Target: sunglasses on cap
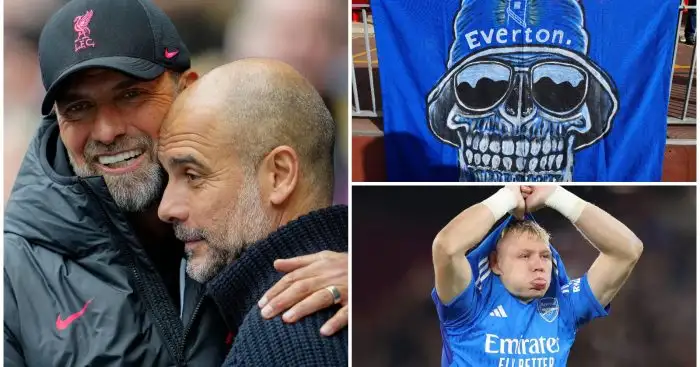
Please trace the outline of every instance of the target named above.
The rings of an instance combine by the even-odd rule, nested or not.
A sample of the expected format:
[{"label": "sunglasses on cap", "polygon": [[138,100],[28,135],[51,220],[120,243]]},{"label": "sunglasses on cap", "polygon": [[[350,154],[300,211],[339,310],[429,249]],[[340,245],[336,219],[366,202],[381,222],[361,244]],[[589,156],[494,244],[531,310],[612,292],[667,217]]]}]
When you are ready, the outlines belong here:
[{"label": "sunglasses on cap", "polygon": [[481,115],[498,107],[508,96],[522,78],[527,77],[528,84],[524,88],[529,88],[532,98],[537,106],[548,113],[557,117],[565,117],[576,112],[585,101],[588,88],[588,75],[584,69],[574,64],[560,61],[544,61],[536,63],[529,67],[514,67],[499,61],[488,60],[472,62],[464,66],[458,71],[453,79],[454,92],[459,106],[470,114]]}]

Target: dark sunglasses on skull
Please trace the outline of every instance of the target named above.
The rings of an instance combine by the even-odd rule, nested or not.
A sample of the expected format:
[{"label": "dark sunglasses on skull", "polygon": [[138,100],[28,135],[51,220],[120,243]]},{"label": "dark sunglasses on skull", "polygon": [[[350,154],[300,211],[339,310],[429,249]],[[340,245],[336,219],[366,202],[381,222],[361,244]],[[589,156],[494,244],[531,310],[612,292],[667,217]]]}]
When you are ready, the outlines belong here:
[{"label": "dark sunglasses on skull", "polygon": [[523,134],[539,122],[545,120],[552,123],[550,128],[566,129],[567,121],[582,126],[575,126],[575,150],[580,149],[597,141],[608,131],[617,108],[617,100],[614,85],[604,72],[582,55],[561,49],[525,46],[516,48],[491,49],[466,58],[457,63],[447,72],[428,96],[428,119],[432,130],[436,136],[446,143],[456,146],[460,145],[456,130],[463,121],[486,118],[509,134]]},{"label": "dark sunglasses on skull", "polygon": [[537,107],[555,118],[566,119],[580,112],[580,107],[584,103],[588,88],[588,75],[582,67],[570,61],[550,59],[540,60],[510,60],[506,57],[495,57],[476,60],[462,67],[452,80],[457,103],[468,116],[484,116],[500,106],[503,106],[503,117],[514,120],[525,120],[534,115]]}]

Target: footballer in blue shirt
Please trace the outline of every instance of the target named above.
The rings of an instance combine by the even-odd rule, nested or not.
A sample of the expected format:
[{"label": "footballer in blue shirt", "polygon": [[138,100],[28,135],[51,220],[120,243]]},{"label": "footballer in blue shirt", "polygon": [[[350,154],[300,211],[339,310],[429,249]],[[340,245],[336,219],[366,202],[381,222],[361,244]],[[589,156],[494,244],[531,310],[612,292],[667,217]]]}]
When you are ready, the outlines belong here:
[{"label": "footballer in blue shirt", "polygon": [[[437,306],[443,341],[442,366],[547,367],[564,366],[578,329],[591,320],[607,315],[611,301],[625,282],[642,253],[643,244],[626,226],[598,207],[581,199],[560,186],[506,186],[487,199],[464,210],[440,231],[434,241],[432,251],[436,285],[431,295]],[[585,275],[577,279],[569,280],[559,254],[549,243],[549,234],[533,220],[531,213],[545,206],[554,209],[570,220],[598,251],[599,255]],[[507,213],[511,214],[501,225],[489,234],[489,230]]]}]

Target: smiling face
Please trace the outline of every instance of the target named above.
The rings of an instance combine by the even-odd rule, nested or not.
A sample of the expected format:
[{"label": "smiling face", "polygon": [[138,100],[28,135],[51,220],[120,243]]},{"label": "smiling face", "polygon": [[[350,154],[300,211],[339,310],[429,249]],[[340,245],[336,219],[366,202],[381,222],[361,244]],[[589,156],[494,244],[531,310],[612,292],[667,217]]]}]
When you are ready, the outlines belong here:
[{"label": "smiling face", "polygon": [[57,99],[56,108],[61,138],[67,149],[69,158],[76,175],[81,177],[94,176],[103,176],[108,188],[116,203],[123,210],[133,212],[143,210],[156,201],[162,192],[164,181],[162,170],[157,161],[157,138],[160,127],[177,93],[177,86],[172,77],[167,73],[151,81],[138,80],[118,72],[104,69],[92,69],[78,74],[70,80]]},{"label": "smiling face", "polygon": [[491,268],[494,273],[500,276],[502,282],[512,295],[524,301],[528,301],[544,296],[551,282],[552,262],[552,254],[548,244],[548,235],[537,224],[529,223],[507,230],[497,245],[497,249],[491,257]]}]

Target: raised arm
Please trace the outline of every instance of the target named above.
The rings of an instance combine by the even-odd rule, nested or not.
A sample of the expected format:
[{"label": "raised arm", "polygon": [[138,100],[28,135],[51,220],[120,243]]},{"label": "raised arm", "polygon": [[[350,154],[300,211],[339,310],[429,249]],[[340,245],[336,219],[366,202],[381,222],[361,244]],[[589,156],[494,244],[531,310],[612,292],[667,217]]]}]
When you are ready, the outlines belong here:
[{"label": "raised arm", "polygon": [[627,227],[609,214],[593,204],[584,201],[568,191],[561,187],[545,186],[532,187],[532,192],[525,201],[529,211],[534,211],[543,204],[558,211],[569,219],[584,236],[600,253],[588,271],[588,279],[592,292],[601,305],[606,306],[610,303],[627,279],[642,253],[643,247],[641,240]]},{"label": "raised arm", "polygon": [[435,285],[438,296],[443,303],[448,303],[466,289],[470,282],[473,275],[465,254],[482,240],[497,220],[510,211],[515,210],[516,217],[522,219],[524,214],[525,202],[518,186],[509,186],[501,189],[489,198],[466,209],[448,223],[435,237],[432,248],[432,252],[435,275]]}]

